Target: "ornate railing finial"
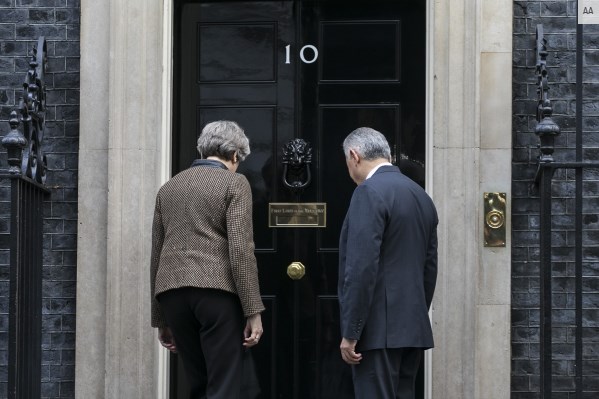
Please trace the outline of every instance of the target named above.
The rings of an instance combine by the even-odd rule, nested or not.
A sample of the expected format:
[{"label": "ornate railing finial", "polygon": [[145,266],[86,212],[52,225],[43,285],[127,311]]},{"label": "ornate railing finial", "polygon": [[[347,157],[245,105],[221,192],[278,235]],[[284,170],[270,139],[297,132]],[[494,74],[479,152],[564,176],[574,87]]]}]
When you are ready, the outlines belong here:
[{"label": "ornate railing finial", "polygon": [[21,166],[23,151],[27,144],[27,141],[18,129],[19,121],[16,110],[11,112],[11,116],[9,123],[11,127],[11,131],[2,139],[2,144],[7,150],[9,169],[9,173],[13,174],[17,174],[21,173]]},{"label": "ornate railing finial", "polygon": [[553,162],[554,142],[556,136],[560,134],[560,128],[552,118],[552,114],[553,110],[548,95],[549,88],[547,76],[546,60],[548,54],[546,45],[547,41],[544,37],[543,24],[538,24],[536,30],[536,51],[537,55],[536,68],[538,83],[537,91],[538,97],[538,101],[536,118],[538,123],[535,129],[535,133],[539,136],[541,142],[540,147],[541,153],[539,157],[539,162]]},{"label": "ornate railing finial", "polygon": [[[19,173],[39,183],[45,183],[46,173],[46,158],[42,150],[42,144],[45,127],[45,114],[46,106],[45,85],[44,81],[47,62],[47,50],[45,38],[41,36],[33,49],[28,71],[23,86],[23,94],[20,101],[18,111],[12,111],[10,123],[11,131],[2,141],[2,146],[7,147],[10,173],[15,174]],[[23,135],[18,130],[18,124],[22,124]],[[19,161],[20,165],[14,163]]]}]

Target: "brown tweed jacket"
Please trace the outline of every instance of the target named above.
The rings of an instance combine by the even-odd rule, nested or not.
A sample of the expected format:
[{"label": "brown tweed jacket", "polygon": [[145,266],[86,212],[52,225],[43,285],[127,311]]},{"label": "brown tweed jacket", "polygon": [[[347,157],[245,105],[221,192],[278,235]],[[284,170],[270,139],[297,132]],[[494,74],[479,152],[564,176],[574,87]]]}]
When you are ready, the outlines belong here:
[{"label": "brown tweed jacket", "polygon": [[195,166],[178,174],[162,186],[157,195],[152,232],[151,277],[152,311],[152,327],[167,327],[156,297],[159,293],[172,289],[191,286],[195,287],[219,289],[237,294],[246,317],[265,310],[260,295],[252,227],[252,201],[250,185],[244,176],[224,169],[205,166]]}]

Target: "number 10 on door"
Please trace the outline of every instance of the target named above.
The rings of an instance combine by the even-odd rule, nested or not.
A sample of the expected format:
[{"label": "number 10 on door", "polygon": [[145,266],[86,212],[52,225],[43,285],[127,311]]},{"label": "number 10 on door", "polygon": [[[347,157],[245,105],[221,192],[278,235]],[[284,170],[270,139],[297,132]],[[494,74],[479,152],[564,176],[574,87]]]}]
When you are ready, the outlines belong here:
[{"label": "number 10 on door", "polygon": [[[312,45],[305,45],[300,49],[299,54],[301,61],[307,64],[313,63],[317,60],[318,56],[318,51],[316,47]],[[290,60],[291,46],[289,43],[285,48],[286,53],[285,64],[290,64]],[[306,56],[306,50],[312,50],[312,57],[308,59]]]}]

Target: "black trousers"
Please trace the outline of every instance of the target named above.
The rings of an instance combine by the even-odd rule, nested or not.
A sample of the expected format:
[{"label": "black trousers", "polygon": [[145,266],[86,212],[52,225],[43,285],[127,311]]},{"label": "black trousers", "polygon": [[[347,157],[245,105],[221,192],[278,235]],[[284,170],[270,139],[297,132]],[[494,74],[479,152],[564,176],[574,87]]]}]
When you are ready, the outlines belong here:
[{"label": "black trousers", "polygon": [[356,399],[415,399],[415,381],[423,355],[423,348],[398,348],[396,349],[380,349],[361,351],[363,357],[360,364],[351,366]]},{"label": "black trousers", "polygon": [[242,366],[244,317],[239,299],[236,295],[221,290],[186,287],[163,292],[157,298],[174,337],[178,353],[181,358],[190,387],[190,399],[236,399],[240,397],[240,386],[242,378]]}]

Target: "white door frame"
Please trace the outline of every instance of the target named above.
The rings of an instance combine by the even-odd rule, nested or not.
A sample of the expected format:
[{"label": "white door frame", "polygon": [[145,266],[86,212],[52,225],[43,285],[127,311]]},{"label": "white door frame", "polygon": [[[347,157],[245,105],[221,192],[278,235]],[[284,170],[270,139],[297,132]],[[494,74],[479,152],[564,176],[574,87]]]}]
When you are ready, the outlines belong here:
[{"label": "white door frame", "polygon": [[[79,167],[79,217],[77,270],[76,397],[103,398],[168,398],[168,359],[149,324],[149,281],[148,272],[151,223],[156,190],[170,177],[173,45],[173,0],[81,0],[81,97]],[[506,192],[511,200],[511,118],[512,0],[427,0],[426,101],[427,105],[426,154],[427,188],[439,210],[439,276],[432,312],[436,348],[427,352],[426,399],[510,398],[510,268],[511,262],[509,233],[506,248],[483,248],[482,227],[482,198],[485,191]],[[511,228],[508,208],[507,231]]]}]

